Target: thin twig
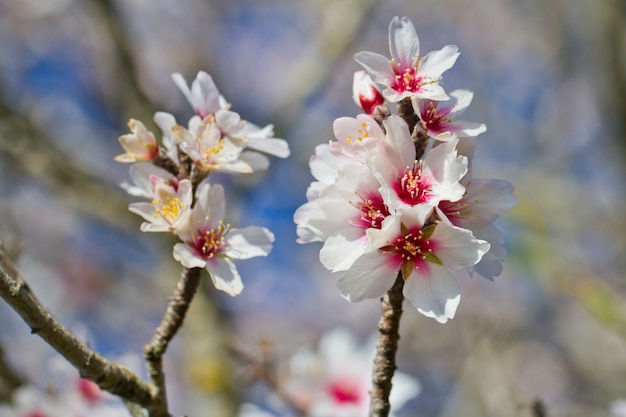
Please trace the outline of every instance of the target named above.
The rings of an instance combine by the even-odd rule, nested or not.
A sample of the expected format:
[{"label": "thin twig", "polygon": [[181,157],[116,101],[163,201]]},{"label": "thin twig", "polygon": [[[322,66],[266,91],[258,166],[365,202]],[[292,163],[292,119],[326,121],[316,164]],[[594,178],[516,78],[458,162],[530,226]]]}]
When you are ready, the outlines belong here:
[{"label": "thin twig", "polygon": [[176,334],[182,325],[191,302],[198,288],[202,269],[200,268],[184,268],[180,278],[169,301],[168,307],[149,344],[144,347],[144,352],[146,360],[146,364],[151,381],[155,387],[155,396],[162,405],[163,409],[167,409],[167,397],[165,387],[165,379],[163,368],[162,358],[165,353],[170,342]]},{"label": "thin twig", "polygon": [[139,404],[147,408],[151,415],[158,416],[167,415],[167,412],[161,409],[153,396],[153,388],[139,377],[127,368],[110,361],[91,349],[78,339],[68,330],[53,318],[51,314],[43,307],[23,280],[14,276],[16,269],[7,257],[3,255],[0,259],[0,295],[21,317],[30,327],[32,333],[39,336],[64,357],[78,370],[81,376],[94,382],[101,388],[128,401]]},{"label": "thin twig", "polygon": [[370,392],[371,400],[369,417],[388,417],[390,409],[389,396],[392,385],[391,381],[396,369],[396,363],[395,358],[399,337],[399,326],[402,313],[402,305],[404,297],[402,293],[404,282],[400,272],[392,288],[382,297],[382,312],[378,327],[379,334],[376,349],[376,355],[374,359],[374,366],[372,380],[372,389]]}]

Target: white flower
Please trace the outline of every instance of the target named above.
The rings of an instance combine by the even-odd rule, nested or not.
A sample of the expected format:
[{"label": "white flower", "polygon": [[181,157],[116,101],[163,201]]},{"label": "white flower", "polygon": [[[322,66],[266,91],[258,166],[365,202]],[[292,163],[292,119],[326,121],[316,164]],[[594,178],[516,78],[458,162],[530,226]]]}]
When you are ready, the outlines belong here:
[{"label": "white flower", "polygon": [[114,158],[116,161],[125,163],[141,161],[149,161],[158,155],[158,145],[154,136],[140,121],[131,118],[128,125],[132,133],[123,135],[119,137],[119,141],[126,153],[119,155]]},{"label": "white flower", "polygon": [[175,73],[172,77],[198,115],[201,121],[190,121],[187,133],[180,127],[174,129],[174,133],[181,145],[181,149],[189,155],[199,166],[203,170],[223,169],[235,172],[251,172],[255,170],[266,169],[269,165],[269,161],[265,156],[256,152],[242,151],[248,148],[282,158],[290,156],[289,146],[285,140],[273,137],[273,125],[268,125],[263,128],[242,120],[239,114],[229,110],[229,106],[219,92],[210,75],[200,70],[190,89],[181,74]]},{"label": "white flower", "polygon": [[[359,343],[351,333],[344,329],[335,329],[325,334],[319,342],[317,349],[307,347],[300,350],[291,358],[287,374],[283,375],[286,391],[295,402],[307,410],[310,417],[360,417],[368,414],[370,403],[369,391],[372,387],[372,365],[375,352],[375,338],[371,338],[367,343]],[[393,387],[390,398],[392,406],[390,416],[395,416],[397,411],[410,399],[418,395],[420,390],[420,383],[406,373],[396,372],[393,378]]]},{"label": "white flower", "polygon": [[175,185],[159,177],[150,177],[153,184],[153,198],[151,203],[143,202],[129,204],[129,210],[143,217],[146,221],[141,224],[141,230],[146,232],[175,231],[186,222],[191,212],[191,206],[193,197],[192,192],[192,186],[189,180],[184,179]]},{"label": "white flower", "polygon": [[423,160],[416,161],[414,145],[406,125],[398,116],[393,115],[384,122],[387,132],[386,138],[387,147],[370,162],[372,170],[382,184],[381,193],[390,208],[410,207],[419,204],[425,204],[433,207],[443,200],[455,201],[461,198],[466,191],[459,181],[467,172],[468,161],[466,157],[457,155],[455,147],[459,139],[443,143],[429,151]]},{"label": "white flower", "polygon": [[412,98],[413,106],[416,113],[421,121],[421,125],[426,131],[428,136],[440,141],[448,141],[457,137],[474,137],[486,131],[486,125],[481,123],[453,120],[465,111],[471,102],[473,93],[468,90],[453,90],[450,94],[453,100],[443,102],[426,99]]},{"label": "white flower", "polygon": [[173,257],[185,267],[190,268],[198,267],[207,269],[216,288],[223,291],[232,296],[239,294],[244,288],[239,274],[232,260],[237,259],[246,259],[258,256],[266,256],[271,250],[274,237],[270,231],[264,228],[254,226],[241,229],[231,228],[229,224],[224,224],[223,219],[225,211],[224,191],[222,185],[205,183],[199,190],[197,199],[187,224],[175,232],[185,243],[179,243],[174,246]]},{"label": "white flower", "polygon": [[475,238],[470,231],[454,226],[447,221],[430,224],[425,223],[433,210],[426,205],[419,205],[403,209],[385,219],[381,229],[368,229],[368,251],[353,263],[349,270],[342,273],[338,285],[343,297],[352,302],[381,297],[393,284],[399,270],[405,280],[403,294],[421,313],[442,323],[453,317],[460,300],[459,288],[455,278],[451,271],[468,268],[476,264],[489,249],[489,243]]},{"label": "white flower", "polygon": [[222,108],[220,101],[220,94],[211,76],[207,73],[203,71],[199,71],[190,89],[183,76],[179,73],[172,74],[172,78],[177,86],[181,90],[196,113],[202,118],[215,113]]},{"label": "white flower", "polygon": [[205,117],[203,120],[196,116],[190,120],[188,130],[179,125],[172,126],[172,131],[179,145],[180,149],[192,159],[200,171],[216,171],[221,170],[240,173],[250,173],[254,171],[253,167],[248,163],[241,159],[243,148],[222,135],[222,131],[216,122],[215,117]]},{"label": "white flower", "polygon": [[412,22],[407,17],[399,18],[394,16],[389,27],[389,43],[391,55],[391,60],[382,55],[371,52],[359,52],[354,57],[356,61],[364,67],[374,81],[384,87],[383,94],[385,98],[391,102],[397,102],[407,97],[427,98],[434,100],[445,100],[449,98],[439,83],[441,76],[445,71],[453,66],[459,54],[457,47],[452,45],[446,46],[440,50],[431,52],[422,58],[419,54],[420,44]]}]

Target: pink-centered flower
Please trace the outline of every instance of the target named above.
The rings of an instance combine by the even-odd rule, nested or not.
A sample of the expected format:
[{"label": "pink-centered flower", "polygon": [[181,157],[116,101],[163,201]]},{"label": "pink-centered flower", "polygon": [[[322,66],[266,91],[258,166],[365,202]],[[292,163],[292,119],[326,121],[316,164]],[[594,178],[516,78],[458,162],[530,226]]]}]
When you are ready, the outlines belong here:
[{"label": "pink-centered flower", "polygon": [[394,16],[389,27],[389,41],[391,60],[382,55],[371,52],[359,52],[353,58],[362,65],[374,81],[383,87],[383,95],[389,102],[397,102],[407,97],[414,97],[436,100],[445,100],[449,98],[439,83],[441,76],[445,71],[453,66],[459,55],[458,48],[452,45],[446,46],[440,50],[429,52],[425,57],[420,56],[420,44],[413,24],[407,17],[399,18]]},{"label": "pink-centered flower", "polygon": [[[281,376],[285,384],[286,392],[292,400],[307,410],[310,417],[358,417],[367,415],[369,410],[372,369],[371,365],[375,350],[375,337],[363,343],[358,340],[347,330],[338,328],[330,331],[323,335],[316,349],[307,346],[299,350],[291,357],[287,372]],[[392,406],[389,416],[395,416],[405,403],[420,393],[420,383],[408,374],[398,371],[394,374],[390,402]]]},{"label": "pink-centered flower", "polygon": [[125,163],[141,161],[149,161],[158,155],[158,145],[154,136],[140,121],[131,118],[128,125],[132,133],[123,135],[119,137],[119,141],[125,153],[117,156],[114,158],[116,161]]},{"label": "pink-centered flower", "polygon": [[459,181],[466,174],[468,162],[466,156],[458,155],[455,148],[458,139],[447,142],[435,147],[427,153],[424,159],[415,161],[416,155],[414,145],[406,125],[398,116],[393,115],[384,122],[387,133],[385,137],[386,145],[380,153],[370,161],[372,171],[382,184],[381,193],[388,205],[392,208],[410,207],[417,205],[427,205],[434,207],[442,200],[456,201],[462,197],[465,191]]},{"label": "pink-centered flower", "polygon": [[222,185],[205,183],[198,192],[197,200],[185,226],[177,229],[176,233],[184,243],[178,243],[174,246],[173,257],[187,268],[199,267],[207,269],[216,288],[223,291],[232,296],[238,295],[243,290],[243,283],[235,265],[232,261],[236,259],[246,259],[258,256],[266,256],[271,251],[274,235],[268,230],[261,227],[253,226],[240,229],[233,228],[228,224],[223,222],[225,211],[224,191]]},{"label": "pink-centered flower", "polygon": [[489,249],[489,243],[478,239],[468,230],[457,227],[446,221],[427,223],[432,211],[427,205],[418,205],[413,207],[402,209],[385,219],[381,229],[368,229],[368,251],[354,262],[348,271],[342,272],[338,285],[343,296],[348,300],[354,302],[382,296],[393,284],[399,271],[405,281],[403,294],[419,312],[442,323],[453,318],[460,300],[459,288],[452,271],[471,267],[476,264]]},{"label": "pink-centered flower", "polygon": [[481,123],[457,120],[456,117],[463,113],[472,101],[473,93],[468,90],[455,90],[450,93],[452,99],[448,101],[437,101],[425,99],[412,98],[413,106],[421,122],[421,126],[426,130],[427,135],[439,141],[448,141],[457,137],[463,138],[468,137],[474,137],[486,131],[486,125]]}]

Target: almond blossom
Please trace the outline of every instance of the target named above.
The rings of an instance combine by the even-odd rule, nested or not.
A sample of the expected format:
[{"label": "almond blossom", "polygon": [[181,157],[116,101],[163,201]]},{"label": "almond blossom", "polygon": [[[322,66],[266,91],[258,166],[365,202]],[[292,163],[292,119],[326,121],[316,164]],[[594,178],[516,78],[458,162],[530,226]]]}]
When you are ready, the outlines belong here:
[{"label": "almond blossom", "polygon": [[442,323],[453,318],[460,300],[460,291],[452,271],[468,268],[476,264],[489,249],[489,243],[474,237],[471,231],[457,227],[446,221],[432,223],[428,222],[432,210],[426,205],[419,205],[402,209],[384,220],[381,229],[368,229],[368,250],[356,260],[349,270],[341,273],[338,286],[343,296],[350,301],[358,301],[382,296],[393,285],[399,270],[404,281],[403,294],[419,312]]},{"label": "almond blossom", "polygon": [[436,100],[445,100],[449,98],[439,83],[441,76],[445,71],[453,66],[459,55],[458,48],[450,44],[439,50],[433,51],[424,56],[420,56],[420,43],[412,22],[406,17],[399,18],[395,16],[392,20],[389,27],[389,41],[391,60],[382,55],[371,52],[359,52],[353,58],[362,65],[374,81],[383,87],[383,95],[389,102],[397,102],[407,97],[415,97]]},{"label": "almond blossom", "polygon": [[119,162],[126,162],[149,161],[158,155],[158,145],[154,136],[140,121],[131,118],[128,125],[132,133],[123,135],[119,137],[120,144],[127,153],[116,156],[114,159]]},{"label": "almond blossom", "polygon": [[223,291],[232,296],[238,295],[243,290],[243,283],[232,259],[246,259],[258,256],[266,256],[271,251],[274,235],[268,230],[262,227],[254,226],[239,229],[233,228],[228,224],[223,222],[225,211],[224,188],[219,184],[204,183],[200,188],[196,202],[186,224],[175,231],[184,243],[178,243],[174,246],[173,257],[187,268],[206,268],[216,288]]},{"label": "almond blossom", "polygon": [[412,98],[413,106],[427,135],[439,141],[447,141],[459,137],[475,137],[487,130],[485,124],[473,122],[455,120],[456,117],[464,112],[472,101],[473,93],[468,90],[459,90],[451,91],[450,96],[454,99],[447,101],[437,101],[425,99]]},{"label": "almond blossom", "polygon": [[423,160],[415,160],[416,154],[414,145],[406,125],[398,116],[393,115],[384,121],[387,132],[385,146],[380,156],[371,160],[370,164],[373,171],[383,185],[381,192],[387,203],[394,208],[409,207],[419,204],[426,204],[433,207],[443,200],[456,201],[462,197],[465,190],[459,181],[466,174],[468,162],[466,156],[458,155],[455,148],[458,140],[453,140],[436,147],[426,154]]},{"label": "almond blossom", "polygon": [[288,157],[290,153],[288,145],[285,140],[273,137],[273,124],[262,128],[241,119],[239,114],[230,110],[230,106],[219,92],[210,75],[200,70],[190,88],[186,83],[182,75],[176,72],[172,76],[175,83],[183,93],[199,117],[190,119],[188,130],[178,126],[173,128],[174,134],[181,145],[181,149],[191,157],[198,164],[201,170],[212,170],[223,169],[236,172],[249,172],[260,169],[266,169],[270,162],[264,155],[248,151],[244,151],[244,147],[282,158]]},{"label": "almond blossom", "polygon": [[128,206],[130,211],[143,217],[146,221],[142,223],[140,227],[142,231],[151,232],[157,232],[166,231],[175,232],[187,219],[191,211],[191,207],[193,196],[191,182],[186,179],[174,184],[171,182],[159,177],[154,176],[150,178],[153,185],[153,195],[152,202],[143,202],[133,203]]},{"label": "almond blossom", "polygon": [[[308,346],[302,348],[291,357],[288,367],[283,375],[286,392],[295,403],[308,411],[307,415],[314,417],[359,417],[367,415],[370,401],[369,391],[372,385],[371,376],[372,372],[371,361],[375,351],[375,342],[373,338],[363,343],[347,330],[342,328],[336,328],[325,333],[319,342],[316,349]],[[393,379],[393,390],[391,394],[392,407],[390,416],[395,416],[405,403],[419,394],[421,388],[419,382],[406,373],[396,372]]]}]

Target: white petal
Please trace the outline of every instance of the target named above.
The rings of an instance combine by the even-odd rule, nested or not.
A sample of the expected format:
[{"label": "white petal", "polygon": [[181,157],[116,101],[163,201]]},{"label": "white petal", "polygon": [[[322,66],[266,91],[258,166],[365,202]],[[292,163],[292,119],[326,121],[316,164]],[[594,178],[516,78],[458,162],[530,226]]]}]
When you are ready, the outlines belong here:
[{"label": "white petal", "polygon": [[456,102],[450,113],[451,116],[457,116],[463,113],[469,105],[473,98],[473,94],[470,90],[462,89],[458,89],[450,92],[450,96],[456,100]]},{"label": "white petal", "polygon": [[395,75],[388,58],[382,55],[376,53],[364,51],[356,54],[354,56],[355,61],[364,67],[374,82],[381,84],[388,85]]},{"label": "white petal", "polygon": [[283,158],[287,158],[290,154],[289,146],[287,142],[283,139],[275,138],[248,138],[248,148],[263,152],[278,157]]},{"label": "white petal", "polygon": [[220,221],[224,219],[225,211],[225,205],[224,190],[222,184],[216,184],[204,183],[197,192],[197,200],[193,209],[193,223],[196,225],[200,224],[207,225],[212,229],[218,227]]},{"label": "white petal", "polygon": [[389,43],[391,55],[396,61],[404,66],[412,66],[414,59],[419,55],[420,43],[413,24],[407,17],[402,17],[400,20],[396,15],[392,20],[389,27]]},{"label": "white petal", "polygon": [[234,263],[226,259],[214,258],[209,262],[207,262],[206,267],[211,277],[213,283],[216,289],[223,291],[232,296],[240,294],[243,289],[243,283]]},{"label": "white petal", "polygon": [[[445,101],[450,98],[445,92],[442,86],[435,82],[423,84],[421,90],[418,95],[421,98],[439,101]],[[410,95],[410,93],[406,91],[405,95]]]},{"label": "white petal", "polygon": [[421,391],[421,385],[419,381],[405,373],[397,371],[393,374],[392,383],[393,388],[391,391],[389,400],[395,410],[399,410],[407,401],[417,396]]},{"label": "white petal", "polygon": [[375,251],[366,254],[354,262],[351,268],[347,271],[343,273],[337,284],[342,296],[351,302],[355,302],[380,297],[392,286],[396,279],[399,265],[392,265],[388,255]]},{"label": "white petal", "polygon": [[270,165],[270,160],[266,156],[261,154],[257,152],[247,151],[243,151],[240,155],[239,159],[244,162],[254,171],[260,171],[267,170]]},{"label": "white petal", "polygon": [[229,247],[225,254],[230,257],[236,259],[246,259],[259,256],[265,256],[269,254],[272,248],[272,243],[274,240],[274,235],[268,230],[264,228],[256,226],[251,226],[241,229],[231,229],[226,236],[226,240]]},{"label": "white petal", "polygon": [[405,282],[403,292],[404,295],[418,311],[428,317],[435,318],[439,323],[444,323],[449,319],[453,319],[460,300],[460,292],[458,284],[453,275],[445,268],[435,264],[430,264],[426,275],[422,275],[419,271],[414,271]]},{"label": "white petal", "polygon": [[445,266],[453,270],[470,267],[477,263],[489,249],[489,243],[483,240],[476,239],[470,230],[460,228],[452,225],[446,221],[441,221],[436,227],[430,239],[437,243],[437,248],[435,253]]},{"label": "white petal", "polygon": [[356,260],[365,253],[366,242],[367,242],[364,232],[356,228],[344,229],[344,233],[339,233],[328,238],[320,251],[319,258],[321,263],[328,269],[333,272],[348,270]]},{"label": "white petal", "polygon": [[487,129],[486,125],[482,123],[471,122],[467,121],[457,121],[456,123],[457,127],[456,132],[459,137],[474,137],[485,132]]},{"label": "white petal", "polygon": [[202,268],[206,266],[206,261],[194,254],[190,248],[186,244],[182,243],[176,243],[173,250],[173,255],[174,259],[181,263],[184,267],[189,268],[199,267]]},{"label": "white petal", "polygon": [[418,72],[429,78],[438,80],[445,71],[453,66],[459,56],[458,47],[454,45],[448,45],[440,50],[429,52],[423,59],[418,69]]}]

